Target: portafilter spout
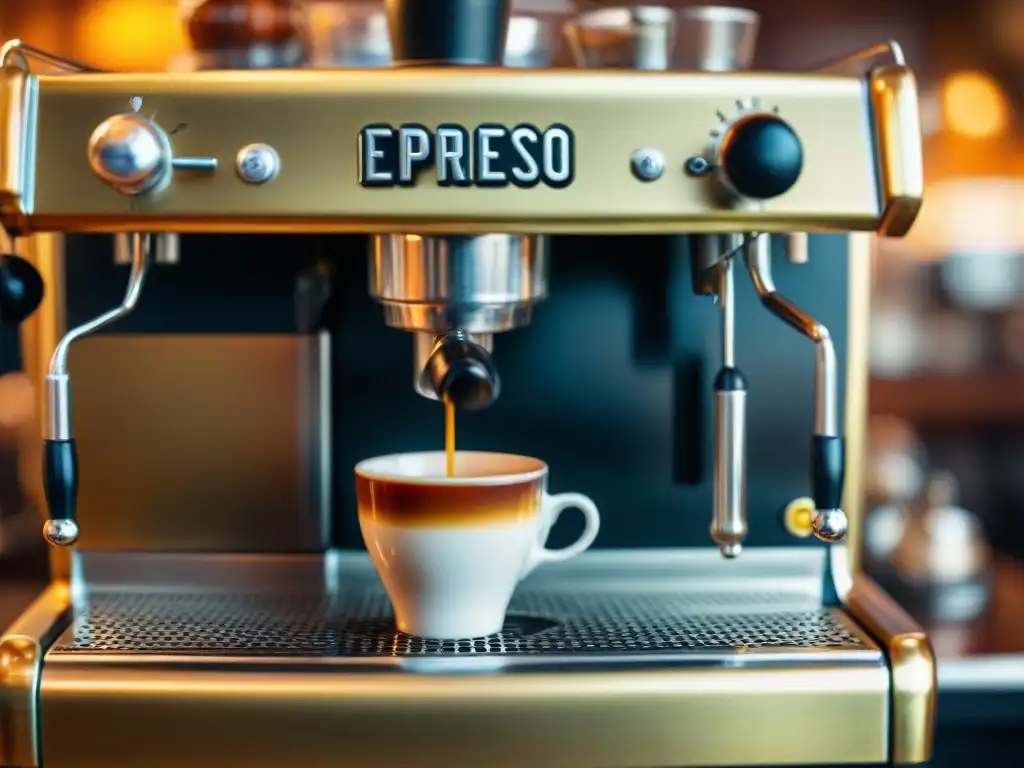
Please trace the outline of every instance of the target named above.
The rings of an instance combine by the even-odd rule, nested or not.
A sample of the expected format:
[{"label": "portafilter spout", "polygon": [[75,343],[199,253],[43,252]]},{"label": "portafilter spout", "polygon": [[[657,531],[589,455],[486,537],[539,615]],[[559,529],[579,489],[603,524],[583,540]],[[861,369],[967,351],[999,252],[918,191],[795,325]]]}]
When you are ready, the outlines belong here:
[{"label": "portafilter spout", "polygon": [[548,296],[548,256],[544,237],[494,234],[473,236],[422,237],[417,235],[376,235],[372,241],[369,294],[383,305],[386,325],[414,333],[414,390],[428,399],[450,399],[457,407],[476,410],[491,405],[500,393],[500,377],[491,357],[493,335],[529,324],[533,306]]}]

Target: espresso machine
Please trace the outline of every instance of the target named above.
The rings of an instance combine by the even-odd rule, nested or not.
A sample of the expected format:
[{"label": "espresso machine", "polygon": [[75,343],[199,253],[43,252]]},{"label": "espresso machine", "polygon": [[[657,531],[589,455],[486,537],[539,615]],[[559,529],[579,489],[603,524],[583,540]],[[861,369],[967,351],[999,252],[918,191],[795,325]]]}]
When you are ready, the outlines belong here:
[{"label": "espresso machine", "polygon": [[[742,9],[622,7],[568,15],[563,34],[575,67],[507,57],[517,12],[499,0],[395,0],[385,5],[391,67],[102,74],[13,40],[0,53],[0,213],[5,230],[48,285],[37,311],[21,325],[26,365],[44,400],[37,497],[52,550],[52,583],[0,639],[0,765],[21,767],[347,765],[707,766],[919,764],[930,758],[936,696],[934,656],[923,630],[857,567],[865,400],[870,236],[902,237],[921,207],[923,180],[916,84],[897,44],[885,44],[805,74],[750,71],[758,17]],[[396,633],[386,596],[358,537],[350,468],[365,456],[440,446],[442,398],[459,407],[459,446],[535,454],[551,464],[552,482],[588,492],[603,511],[598,550],[538,570],[519,586],[503,632],[493,637],[431,641]],[[40,75],[36,62],[68,71]]]}]

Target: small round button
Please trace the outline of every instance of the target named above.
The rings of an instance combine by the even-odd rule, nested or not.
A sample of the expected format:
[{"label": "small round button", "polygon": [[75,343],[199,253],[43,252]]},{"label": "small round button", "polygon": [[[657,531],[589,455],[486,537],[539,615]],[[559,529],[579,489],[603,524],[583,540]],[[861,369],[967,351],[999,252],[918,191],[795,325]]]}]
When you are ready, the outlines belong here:
[{"label": "small round button", "polygon": [[782,119],[774,115],[759,114],[742,117],[728,129],[720,147],[720,167],[726,184],[740,196],[755,199],[769,199],[783,194],[794,186],[801,174],[803,165],[802,145],[795,131]]},{"label": "small round button", "polygon": [[134,196],[152,193],[163,187],[170,179],[172,155],[169,139],[164,131],[150,120],[137,113],[125,113],[112,116],[104,121],[93,131],[88,144],[88,160],[91,168],[100,180],[124,194]]},{"label": "small round button", "polygon": [[636,150],[631,157],[631,167],[635,176],[642,181],[654,181],[662,176],[666,167],[666,161],[663,153],[656,148],[649,147]]},{"label": "small round button", "polygon": [[813,499],[802,497],[789,502],[783,513],[783,521],[785,529],[792,535],[799,538],[808,538],[813,533],[813,517],[816,511]]},{"label": "small round button", "polygon": [[238,153],[236,160],[236,170],[244,182],[251,184],[262,184],[275,179],[280,169],[280,157],[274,148],[266,144],[253,144],[242,148]]}]

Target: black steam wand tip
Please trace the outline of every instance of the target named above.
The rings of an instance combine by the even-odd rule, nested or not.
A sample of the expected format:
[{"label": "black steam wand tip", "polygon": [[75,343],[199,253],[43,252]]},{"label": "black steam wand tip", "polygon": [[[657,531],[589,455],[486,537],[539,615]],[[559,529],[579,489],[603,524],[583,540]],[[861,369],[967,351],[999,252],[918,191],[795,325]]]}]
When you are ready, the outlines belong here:
[{"label": "black steam wand tip", "polygon": [[76,445],[74,438],[63,440],[44,439],[43,469],[45,497],[47,502],[50,518],[44,525],[44,535],[47,541],[54,546],[65,547],[75,543],[80,535],[77,520],[78,464]]}]

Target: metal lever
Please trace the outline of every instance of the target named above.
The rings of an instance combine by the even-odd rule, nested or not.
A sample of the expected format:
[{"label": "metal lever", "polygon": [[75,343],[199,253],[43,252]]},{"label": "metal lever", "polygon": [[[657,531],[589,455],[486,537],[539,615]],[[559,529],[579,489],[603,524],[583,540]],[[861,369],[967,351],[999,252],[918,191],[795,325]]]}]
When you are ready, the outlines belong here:
[{"label": "metal lever", "polygon": [[906,60],[901,45],[892,39],[853,53],[814,70],[823,74],[850,75],[862,76],[879,64],[879,59],[888,59],[888,63],[898,66],[906,66]]},{"label": "metal lever", "polygon": [[124,299],[119,306],[69,331],[56,346],[50,361],[49,372],[46,378],[43,469],[45,494],[50,517],[44,525],[44,536],[50,544],[63,547],[72,545],[78,539],[77,508],[78,473],[76,444],[73,435],[71,413],[70,382],[67,366],[69,349],[72,343],[124,317],[134,309],[141,291],[150,262],[149,235],[133,234],[132,239],[132,266]]},{"label": "metal lever", "polygon": [[813,532],[818,539],[828,542],[839,542],[846,534],[848,523],[845,513],[840,509],[845,475],[844,442],[839,430],[837,400],[837,365],[834,346],[827,328],[777,292],[772,278],[770,237],[766,234],[756,234],[747,241],[746,250],[747,267],[762,303],[771,312],[817,345],[814,427],[815,433],[812,438],[812,495],[816,509],[812,520]]},{"label": "metal lever", "polygon": [[0,49],[0,67],[17,66],[26,71],[30,70],[26,58],[32,58],[67,72],[84,73],[99,73],[103,71],[89,67],[73,60],[58,56],[26,44],[19,39],[13,39],[4,44]]},{"label": "metal lever", "polygon": [[719,280],[718,297],[722,312],[722,365],[715,380],[715,453],[713,499],[713,514],[710,532],[724,557],[731,559],[740,555],[748,530],[746,515],[746,406],[747,385],[744,376],[735,365],[734,343],[735,322],[734,257],[730,255],[718,263],[717,272]]}]

